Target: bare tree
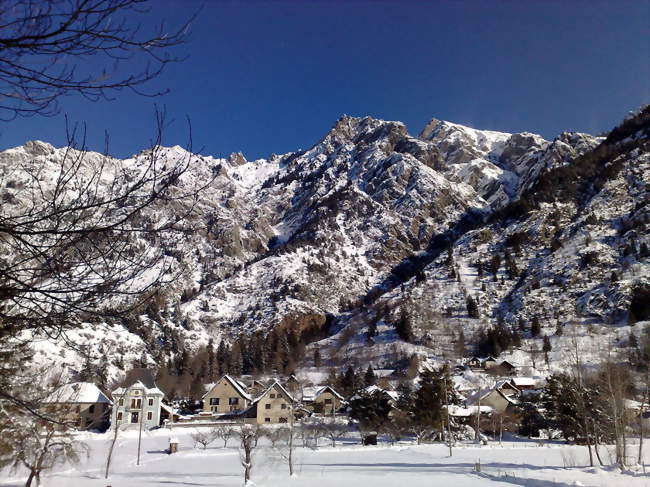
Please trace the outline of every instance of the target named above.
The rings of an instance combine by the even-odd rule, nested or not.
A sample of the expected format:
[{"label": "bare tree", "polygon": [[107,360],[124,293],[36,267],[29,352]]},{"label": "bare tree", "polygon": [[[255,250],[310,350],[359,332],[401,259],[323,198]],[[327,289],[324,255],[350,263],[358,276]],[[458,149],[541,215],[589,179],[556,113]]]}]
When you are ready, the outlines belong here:
[{"label": "bare tree", "polygon": [[[59,98],[76,93],[92,101],[110,98],[112,93],[127,89],[146,96],[160,95],[161,91],[145,92],[143,86],[159,75],[167,65],[179,60],[172,49],[186,41],[189,27],[189,21],[169,32],[163,23],[152,29],[146,29],[141,23],[150,13],[147,8],[148,0],[55,0],[41,1],[7,0],[0,5],[0,119],[11,120],[17,116],[52,115],[59,111]],[[133,66],[141,66],[139,71],[133,72]],[[92,58],[93,64],[86,62]]]},{"label": "bare tree", "polygon": [[288,441],[289,431],[288,427],[269,427],[264,429],[263,436],[267,438],[271,443],[271,447],[274,449],[278,447],[280,443]]},{"label": "bare tree", "polygon": [[235,431],[240,441],[240,449],[239,451],[241,464],[244,469],[244,480],[245,484],[249,484],[251,479],[251,474],[253,466],[253,454],[257,444],[260,430],[252,425],[247,424],[243,424]]},{"label": "bare tree", "polygon": [[322,422],[318,425],[323,435],[331,440],[332,444],[332,447],[336,447],[336,442],[342,438],[349,430],[348,425],[342,422],[336,418],[328,418]]},{"label": "bare tree", "polygon": [[198,429],[194,432],[190,436],[195,443],[195,447],[200,444],[204,450],[207,449],[207,446],[214,441],[217,437],[213,429],[209,430],[198,430]]},{"label": "bare tree", "polygon": [[229,439],[235,435],[235,432],[233,428],[228,426],[218,426],[213,428],[213,433],[215,437],[220,439],[224,441],[223,448],[226,448],[228,443]]},{"label": "bare tree", "polygon": [[[58,393],[61,385],[60,378],[56,378],[51,385],[45,386],[41,377],[40,381],[35,380],[28,384],[23,384],[20,401],[31,404],[34,410],[42,411],[39,415],[32,414],[27,408],[7,407],[3,404],[0,408],[0,422],[3,426],[0,441],[0,450],[9,454],[2,459],[9,460],[14,472],[25,469],[29,472],[25,485],[30,487],[34,481],[39,485],[41,473],[66,462],[72,464],[79,462],[83,453],[87,453],[87,445],[78,441],[73,434],[77,424],[77,419],[67,403],[49,402],[43,403]],[[51,418],[51,421],[42,420],[41,416]],[[74,401],[74,397],[65,399]]]}]

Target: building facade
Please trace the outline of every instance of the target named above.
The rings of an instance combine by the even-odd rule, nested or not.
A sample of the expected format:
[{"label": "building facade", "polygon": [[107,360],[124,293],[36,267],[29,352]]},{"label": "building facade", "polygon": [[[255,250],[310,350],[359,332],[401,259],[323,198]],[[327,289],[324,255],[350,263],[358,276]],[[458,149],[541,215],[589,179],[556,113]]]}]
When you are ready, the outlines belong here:
[{"label": "building facade", "polygon": [[77,382],[66,384],[55,390],[53,394],[44,400],[42,407],[47,414],[55,415],[59,421],[75,425],[77,429],[82,430],[98,429],[102,430],[106,429],[109,423],[111,403],[110,399],[94,384],[86,382]]},{"label": "building facade", "polygon": [[248,408],[252,402],[252,398],[246,391],[244,385],[229,375],[224,375],[214,384],[202,398],[203,404],[203,411],[217,414],[232,413],[240,412]]},{"label": "building facade", "polygon": [[[151,429],[161,425],[161,410],[164,393],[156,387],[152,374],[148,371],[133,374],[125,381],[125,385],[116,389],[112,393],[114,404],[111,419],[111,427],[140,427],[141,422],[144,429]],[[140,372],[146,369],[135,369]]]}]

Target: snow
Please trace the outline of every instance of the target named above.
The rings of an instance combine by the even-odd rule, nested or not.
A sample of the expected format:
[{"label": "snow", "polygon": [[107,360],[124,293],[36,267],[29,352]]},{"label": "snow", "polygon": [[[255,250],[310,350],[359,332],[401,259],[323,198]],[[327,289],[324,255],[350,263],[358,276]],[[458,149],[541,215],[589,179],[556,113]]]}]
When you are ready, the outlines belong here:
[{"label": "snow", "polygon": [[42,402],[49,403],[105,403],[110,404],[112,403],[99,389],[95,384],[86,382],[74,382],[62,386],[55,391],[47,398]]},{"label": "snow", "polygon": [[[454,447],[452,458],[444,444],[415,445],[411,442],[401,442],[392,447],[382,442],[377,446],[360,446],[358,437],[351,435],[332,448],[329,441],[322,438],[317,449],[297,447],[294,451],[295,476],[289,483],[296,487],[345,487],[371,484],[375,487],[402,485],[410,487],[445,485],[456,487],[510,487],[514,485],[536,487],[566,487],[574,485],[593,487],[641,487],[650,485],[648,476],[630,471],[622,473],[612,468],[588,468],[586,447],[550,443],[544,445],[531,441],[507,441],[500,445],[495,442],[480,446],[468,443]],[[206,449],[195,449],[189,430],[160,430],[143,434],[140,465],[136,465],[138,431],[121,432],[118,438],[108,479],[104,479],[105,460],[112,434],[81,434],[91,450],[79,466],[64,465],[58,470],[43,475],[42,485],[49,487],[102,487],[111,486],[145,487],[162,484],[169,487],[194,486],[237,486],[243,484],[243,473],[235,439],[231,439],[224,449],[218,439]],[[262,439],[253,456],[252,482],[257,486],[282,487],[287,485],[289,475],[286,461]],[[0,470],[0,487],[21,487],[26,477],[24,471],[13,473]],[[179,442],[179,452],[170,456],[166,453],[171,438]],[[480,464],[480,472],[476,471],[476,464]]]}]

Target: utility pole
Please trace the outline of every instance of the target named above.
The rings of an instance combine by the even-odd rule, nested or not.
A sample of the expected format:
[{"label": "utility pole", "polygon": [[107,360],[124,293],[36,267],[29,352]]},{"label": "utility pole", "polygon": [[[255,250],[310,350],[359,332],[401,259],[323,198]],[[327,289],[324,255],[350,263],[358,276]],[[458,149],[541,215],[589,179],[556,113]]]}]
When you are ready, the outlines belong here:
[{"label": "utility pole", "polygon": [[445,369],[443,373],[445,374],[444,378],[444,388],[445,402],[447,418],[447,426],[448,442],[450,457],[452,456],[452,440],[450,422],[450,415],[448,398],[447,389],[447,374]]},{"label": "utility pole", "polygon": [[143,411],[143,406],[146,402],[146,394],[143,398],[143,401],[140,408],[140,412],[138,414],[139,419],[140,423],[139,427],[138,446],[137,457],[137,461],[136,465],[140,465],[141,440],[142,434],[142,427],[144,419],[143,415],[144,409]]}]

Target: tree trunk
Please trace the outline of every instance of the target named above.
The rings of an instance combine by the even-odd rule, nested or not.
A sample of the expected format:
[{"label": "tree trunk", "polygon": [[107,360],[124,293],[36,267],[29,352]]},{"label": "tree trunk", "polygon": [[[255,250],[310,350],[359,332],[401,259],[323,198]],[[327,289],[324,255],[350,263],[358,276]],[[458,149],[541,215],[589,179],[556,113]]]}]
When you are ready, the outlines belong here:
[{"label": "tree trunk", "polygon": [[30,470],[30,473],[27,480],[26,479],[25,487],[31,487],[33,479],[35,478],[35,472],[34,470]]},{"label": "tree trunk", "polygon": [[107,479],[109,474],[109,470],[111,462],[113,450],[117,439],[118,434],[119,426],[117,423],[115,426],[115,431],[109,450],[107,458],[105,473],[105,479]]}]

